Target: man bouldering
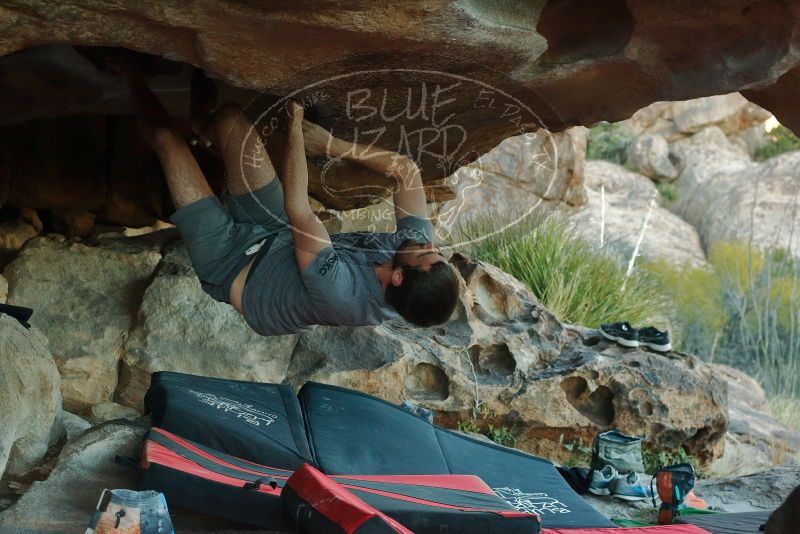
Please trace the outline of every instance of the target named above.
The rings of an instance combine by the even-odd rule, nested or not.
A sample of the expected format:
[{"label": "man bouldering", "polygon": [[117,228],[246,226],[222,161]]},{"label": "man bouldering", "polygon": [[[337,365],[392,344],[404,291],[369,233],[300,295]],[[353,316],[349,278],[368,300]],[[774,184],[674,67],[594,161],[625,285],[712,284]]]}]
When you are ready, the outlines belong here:
[{"label": "man bouldering", "polygon": [[[121,70],[128,79],[138,130],[159,158],[176,211],[171,217],[186,244],[194,269],[205,292],[216,300],[232,305],[257,333],[268,336],[302,332],[316,325],[346,326],[375,325],[399,315],[415,325],[429,326],[446,322],[458,301],[459,285],[455,271],[432,245],[432,232],[420,172],[412,158],[336,138],[323,128],[304,119],[304,108],[290,100],[287,107],[287,142],[281,183],[253,123],[234,105],[215,106],[216,95],[210,80],[196,73],[192,85],[192,123],[194,132],[217,149],[225,164],[228,191],[224,194],[225,205],[215,196],[182,134],[173,125],[163,105],[149,89],[135,66],[125,66]],[[397,180],[393,199],[398,229],[393,233],[346,233],[330,235],[309,205],[306,155],[345,158]],[[249,154],[259,165],[242,165],[241,154]]]}]

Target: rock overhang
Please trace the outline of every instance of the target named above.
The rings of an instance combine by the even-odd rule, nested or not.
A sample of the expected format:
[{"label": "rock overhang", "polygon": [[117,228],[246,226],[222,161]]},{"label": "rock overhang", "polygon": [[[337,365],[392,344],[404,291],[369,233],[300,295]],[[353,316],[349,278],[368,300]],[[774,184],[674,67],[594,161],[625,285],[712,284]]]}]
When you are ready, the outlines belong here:
[{"label": "rock overhang", "polygon": [[[71,47],[122,47],[162,57],[162,75],[152,78],[153,87],[172,112],[185,116],[188,109],[189,65],[200,67],[219,81],[222,98],[250,104],[257,115],[283,95],[311,98],[322,93],[333,113],[328,119],[335,134],[409,152],[420,162],[430,201],[453,193],[434,184],[512,135],[543,129],[557,132],[569,127],[623,119],[653,101],[678,100],[743,90],[748,98],[769,108],[788,127],[800,128],[800,113],[791,97],[798,83],[797,29],[800,13],[798,4],[741,0],[715,4],[693,0],[666,3],[545,0],[490,3],[465,0],[419,4],[406,2],[370,3],[335,1],[320,5],[302,2],[277,6],[229,1],[189,5],[174,1],[115,5],[73,0],[53,5],[27,1],[0,12],[0,51],[6,89],[0,120],[6,124],[76,114],[124,114],[130,112],[122,81],[100,71]],[[326,205],[339,210],[368,205],[387,194],[393,185],[384,177],[347,164],[323,169],[329,176],[361,190],[355,198],[343,198],[321,185],[321,166],[312,164],[312,193]],[[441,116],[431,117],[438,87]],[[411,91],[413,111],[402,115]],[[353,97],[366,97],[354,113]]]}]

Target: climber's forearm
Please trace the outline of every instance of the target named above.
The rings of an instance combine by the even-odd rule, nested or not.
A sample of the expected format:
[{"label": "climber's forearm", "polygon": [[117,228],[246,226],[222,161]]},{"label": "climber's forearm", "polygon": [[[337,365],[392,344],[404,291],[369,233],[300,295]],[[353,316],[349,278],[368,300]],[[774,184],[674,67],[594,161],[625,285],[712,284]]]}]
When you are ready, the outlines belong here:
[{"label": "climber's forearm", "polygon": [[284,206],[291,228],[295,251],[296,260],[301,273],[317,257],[320,252],[331,245],[329,234],[310,206],[308,195],[308,171],[305,156],[303,135],[301,123],[302,119],[302,108],[298,108],[290,122],[284,165],[283,187],[284,191]]},{"label": "climber's forearm", "polygon": [[398,153],[371,146],[367,146],[338,139],[334,139],[329,149],[332,156],[353,161],[369,169],[396,179],[397,185],[394,194],[395,213],[398,219],[408,215],[427,217],[427,205],[420,170],[413,160]]}]

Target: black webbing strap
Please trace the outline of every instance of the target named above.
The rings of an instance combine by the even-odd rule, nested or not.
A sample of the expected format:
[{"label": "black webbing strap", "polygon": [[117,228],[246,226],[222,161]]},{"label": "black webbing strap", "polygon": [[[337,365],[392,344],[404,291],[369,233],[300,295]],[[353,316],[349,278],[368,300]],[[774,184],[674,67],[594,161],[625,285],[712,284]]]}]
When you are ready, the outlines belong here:
[{"label": "black webbing strap", "polygon": [[[247,472],[225,466],[195,453],[156,431],[150,431],[146,438],[167,448],[185,459],[213,472],[233,478],[252,483],[260,480],[262,484],[266,481],[271,486],[270,480],[275,484],[273,488],[283,485],[286,478],[291,475],[291,471],[268,467],[250,463],[245,463],[226,455],[219,460],[250,471],[254,471],[258,473]],[[220,453],[215,454],[207,449],[200,447],[196,444],[192,444],[216,458]]]},{"label": "black webbing strap", "polygon": [[253,481],[247,482],[243,485],[243,488],[256,491],[263,485],[267,485],[274,489],[278,487],[277,481],[272,477],[263,477],[257,479]]}]

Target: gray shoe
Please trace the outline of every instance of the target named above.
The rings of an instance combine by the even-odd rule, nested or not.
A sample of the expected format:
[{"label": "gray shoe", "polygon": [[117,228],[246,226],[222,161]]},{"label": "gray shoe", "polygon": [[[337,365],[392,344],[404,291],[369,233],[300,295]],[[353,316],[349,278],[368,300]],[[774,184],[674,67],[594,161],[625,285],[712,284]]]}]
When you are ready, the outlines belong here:
[{"label": "gray shoe", "polygon": [[601,471],[594,470],[592,473],[592,479],[588,491],[596,495],[610,495],[611,493],[609,487],[611,481],[619,477],[618,473],[614,467],[607,464]]},{"label": "gray shoe", "polygon": [[617,477],[609,483],[609,489],[611,494],[615,497],[623,500],[632,501],[640,501],[648,499],[650,495],[648,489],[641,484],[639,474],[632,471],[626,475]]}]

